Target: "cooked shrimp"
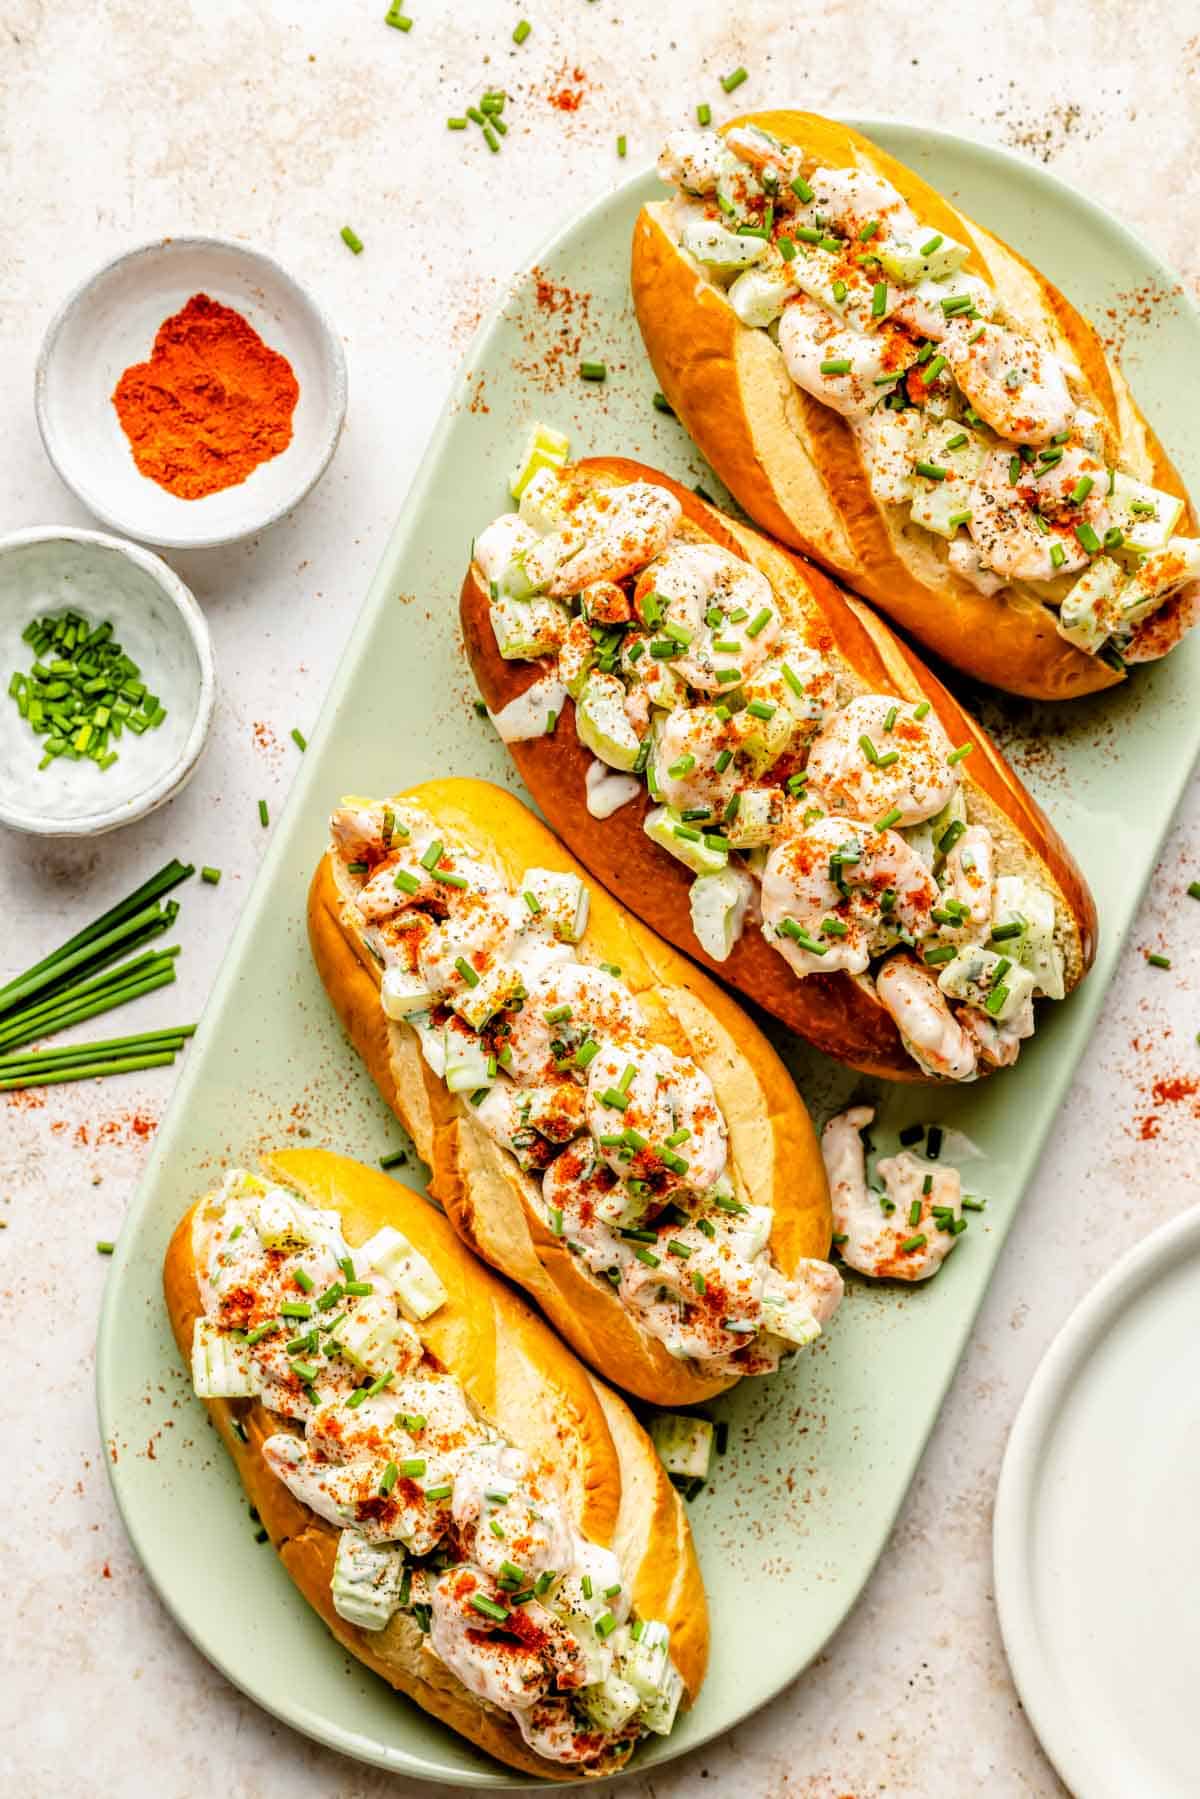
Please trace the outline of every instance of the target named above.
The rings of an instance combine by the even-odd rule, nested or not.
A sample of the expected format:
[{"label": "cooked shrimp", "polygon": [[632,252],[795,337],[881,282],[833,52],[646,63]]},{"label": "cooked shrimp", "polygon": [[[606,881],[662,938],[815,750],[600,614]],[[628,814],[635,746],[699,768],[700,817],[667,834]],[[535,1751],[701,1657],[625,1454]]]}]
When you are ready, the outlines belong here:
[{"label": "cooked shrimp", "polygon": [[[724,753],[737,747],[737,727],[732,719],[722,720],[712,706],[680,707],[664,717],[659,728],[655,756],[655,780],[664,803],[678,810],[707,806],[715,816],[724,807],[742,778],[731,757]],[[724,767],[718,772],[718,759],[724,760]]]},{"label": "cooked shrimp", "polygon": [[417,959],[419,973],[434,993],[455,996],[474,983],[461,972],[464,962],[480,973],[511,936],[511,913],[507,894],[499,889],[499,878],[479,865],[471,865],[470,874],[477,883],[468,889],[442,888],[447,897],[444,918],[432,920],[419,939]]},{"label": "cooked shrimp", "polygon": [[[455,1479],[450,1515],[461,1534],[470,1533],[471,1559],[494,1578],[500,1576],[504,1561],[520,1566],[530,1580],[547,1569],[559,1572],[570,1563],[573,1548],[571,1534],[560,1506],[541,1503],[528,1478],[528,1458],[518,1447],[492,1442],[477,1449],[464,1459]],[[503,1536],[497,1536],[487,1525],[495,1509],[486,1494],[498,1491],[510,1493],[503,1510]]]},{"label": "cooked shrimp", "polygon": [[893,825],[903,827],[919,823],[940,813],[957,789],[959,777],[951,761],[952,745],[935,713],[929,711],[918,719],[914,704],[874,694],[856,697],[829,720],[813,742],[807,767],[810,779],[834,807],[868,823],[887,816]]},{"label": "cooked shrimp", "polygon": [[668,135],[657,160],[657,173],[664,182],[677,185],[694,195],[712,194],[715,190],[725,161],[725,146],[718,133],[695,130],[679,130]]},{"label": "cooked shrimp", "polygon": [[918,938],[928,933],[930,912],[938,900],[938,887],[917,852],[893,830],[864,832],[860,823],[832,813],[805,825],[785,819],[782,837],[771,847],[763,873],[761,895],[764,936],[798,974],[866,971],[874,948],[897,925]]},{"label": "cooked shrimp", "polygon": [[977,1059],[975,1045],[949,1007],[934,974],[909,954],[901,951],[887,959],[876,978],[876,990],[880,1003],[896,1023],[905,1047],[919,1066],[932,1075],[959,1081],[971,1080],[975,1076]]},{"label": "cooked shrimp", "polygon": [[499,1638],[493,1636],[496,1629],[472,1604],[474,1594],[501,1601],[505,1594],[470,1564],[447,1569],[432,1587],[430,1643],[435,1654],[475,1696],[519,1715],[548,1693],[556,1679],[562,1687],[577,1687],[585,1682],[584,1659],[578,1641],[557,1617],[534,1599],[510,1610]]},{"label": "cooked shrimp", "polygon": [[957,926],[942,928],[947,937],[973,936],[990,929],[993,909],[995,870],[994,843],[990,832],[984,826],[970,825],[959,837],[947,856],[942,881],[943,899],[955,902],[966,911]]},{"label": "cooked shrimp", "polygon": [[937,280],[928,277],[913,287],[893,289],[893,302],[888,315],[903,323],[919,336],[939,341],[945,336],[949,322],[942,302],[951,298],[969,297],[975,312],[984,319],[990,318],[996,303],[993,292],[982,279],[966,272],[960,272],[949,279]]},{"label": "cooked shrimp", "polygon": [[1139,625],[1122,652],[1123,659],[1130,664],[1152,661],[1166,655],[1200,619],[1200,581],[1195,581],[1171,595],[1161,607]]},{"label": "cooked shrimp", "polygon": [[957,1241],[957,1233],[942,1227],[961,1218],[961,1187],[958,1172],[946,1164],[923,1161],[906,1152],[879,1161],[877,1171],[886,1192],[873,1192],[867,1185],[865,1148],[860,1134],[875,1118],[872,1107],[855,1107],[829,1120],[822,1134],[822,1152],[830,1184],[834,1231],[841,1240],[838,1249],[845,1263],[866,1276],[916,1282],[933,1276]]},{"label": "cooked shrimp", "polygon": [[978,546],[970,539],[959,534],[950,542],[947,554],[948,563],[957,574],[986,596],[991,596],[1004,586],[1004,579],[986,567]]},{"label": "cooked shrimp", "polygon": [[1015,443],[1041,444],[1070,427],[1076,409],[1060,361],[1027,336],[1003,326],[954,320],[947,326],[942,339],[942,350],[955,381],[979,415],[1001,436]]},{"label": "cooked shrimp", "polygon": [[620,1045],[634,1041],[641,1027],[638,1011],[624,984],[602,969],[570,959],[540,970],[525,979],[526,997],[519,1011],[512,1013],[505,1041],[511,1053],[511,1073],[522,1083],[552,1078],[561,1071],[554,1047],[558,1043],[573,1052],[587,1040]]},{"label": "cooked shrimp", "polygon": [[790,181],[803,173],[804,153],[799,147],[784,145],[767,133],[753,126],[737,126],[726,132],[722,141],[726,150],[753,171],[761,183],[766,176],[766,182],[786,205],[794,202],[796,197],[790,187]]},{"label": "cooked shrimp", "polygon": [[813,194],[812,209],[845,236],[855,238],[865,225],[878,221],[876,241],[916,231],[917,220],[897,189],[881,175],[859,168],[831,168],[817,169],[809,178]]},{"label": "cooked shrimp", "polygon": [[854,419],[865,417],[880,401],[879,383],[885,376],[896,374],[916,353],[903,334],[885,327],[869,333],[846,328],[814,298],[801,293],[787,302],[779,321],[778,342],[789,376],[799,387],[844,416]]},{"label": "cooked shrimp", "polygon": [[674,672],[701,692],[717,692],[729,684],[721,681],[718,674],[734,666],[745,679],[765,660],[780,631],[779,607],[767,577],[752,565],[714,544],[674,543],[641,574],[634,591],[634,605],[650,629],[662,623],[686,633],[688,640],[669,664]]},{"label": "cooked shrimp", "polygon": [[726,1127],[709,1078],[695,1062],[657,1045],[608,1045],[593,1059],[589,1071],[587,1121],[602,1155],[615,1174],[641,1176],[666,1169],[674,1181],[697,1193],[711,1188],[725,1170],[727,1155]]},{"label": "cooked shrimp", "polygon": [[[1027,1007],[1028,1015],[1011,1024],[999,1025],[984,1013],[972,1007],[962,1007],[958,1014],[960,1024],[975,1046],[980,1059],[993,1067],[1008,1067],[1015,1063],[1018,1057],[1021,1043],[1033,1030],[1032,1003]],[[1020,1024],[1028,1022],[1028,1029],[1019,1028]]]},{"label": "cooked shrimp", "polygon": [[[1020,488],[1011,480],[1011,458],[1006,451],[992,450],[981,465],[971,489],[968,529],[985,567],[1007,580],[1047,581],[1084,567],[1089,559],[1072,531],[1039,528],[1033,511]],[[1055,545],[1059,555],[1051,557]]]},{"label": "cooked shrimp", "polygon": [[[368,805],[344,803],[333,812],[330,822],[331,836],[340,854],[349,862],[364,860],[374,864],[387,853],[388,847],[383,840],[385,806],[381,802]],[[406,822],[403,808],[392,808],[394,821],[402,824]],[[411,815],[407,821],[411,830]]]},{"label": "cooked shrimp", "polygon": [[558,598],[568,597],[597,581],[619,582],[659,554],[671,540],[681,515],[680,503],[672,494],[652,483],[636,481],[620,487],[599,489],[587,494],[574,509],[567,524],[537,541],[523,556],[524,573],[534,587]]}]

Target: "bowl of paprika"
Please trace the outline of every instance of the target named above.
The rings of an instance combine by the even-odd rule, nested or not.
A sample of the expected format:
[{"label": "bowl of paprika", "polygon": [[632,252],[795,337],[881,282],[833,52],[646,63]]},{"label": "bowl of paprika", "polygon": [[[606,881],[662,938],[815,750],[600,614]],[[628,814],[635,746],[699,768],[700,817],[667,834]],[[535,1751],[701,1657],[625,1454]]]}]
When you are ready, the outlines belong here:
[{"label": "bowl of paprika", "polygon": [[270,257],[228,239],[188,237],[162,239],[121,254],[82,284],[65,302],[48,329],[37,364],[35,398],[43,444],[59,476],[98,519],[129,536],[162,546],[193,549],[222,545],[260,532],[294,509],[322,476],[336,448],[346,408],[346,370],[341,345],[322,309],[304,287]]}]

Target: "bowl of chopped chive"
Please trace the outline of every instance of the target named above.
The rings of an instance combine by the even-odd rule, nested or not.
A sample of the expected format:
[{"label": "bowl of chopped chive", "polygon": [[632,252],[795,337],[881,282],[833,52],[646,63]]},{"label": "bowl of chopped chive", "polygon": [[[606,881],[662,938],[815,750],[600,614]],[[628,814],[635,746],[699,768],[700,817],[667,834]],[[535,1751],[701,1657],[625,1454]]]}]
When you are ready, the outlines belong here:
[{"label": "bowl of chopped chive", "polygon": [[178,792],[190,777],[207,738],[216,693],[209,627],[190,591],[164,562],[148,550],[102,533],[65,527],[27,529],[0,537],[0,636],[5,652],[5,692],[0,701],[0,823],[25,832],[51,836],[96,835],[142,817]]}]

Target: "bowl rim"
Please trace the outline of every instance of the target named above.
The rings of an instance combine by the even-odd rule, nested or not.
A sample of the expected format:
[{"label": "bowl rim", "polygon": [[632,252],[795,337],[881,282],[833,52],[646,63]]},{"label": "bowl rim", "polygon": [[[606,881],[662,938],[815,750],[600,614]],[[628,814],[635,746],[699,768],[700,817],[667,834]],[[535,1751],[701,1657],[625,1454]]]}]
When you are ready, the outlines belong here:
[{"label": "bowl rim", "polygon": [[0,561],[12,550],[43,542],[75,542],[118,553],[150,576],[181,617],[199,664],[200,688],[195,713],[185,741],[174,761],[140,793],[121,805],[67,819],[51,814],[17,813],[0,798],[0,824],[24,834],[57,837],[99,835],[145,817],[179,792],[192,776],[211,729],[216,697],[215,667],[209,626],[191,590],[164,560],[147,547],[107,533],[75,526],[35,526],[0,534]]},{"label": "bowl rim", "polygon": [[[296,508],[308,495],[326,472],[340,438],[346,416],[348,380],[344,349],[327,312],[309,288],[270,254],[229,237],[195,233],[156,237],[119,252],[78,282],[61,302],[46,328],[36,361],[34,383],[35,414],[44,450],[58,477],[89,511],[110,529],[161,547],[188,550],[223,547],[264,531]],[[217,249],[230,252],[272,272],[284,285],[292,288],[315,319],[333,377],[333,390],[324,444],[310,475],[296,492],[253,521],[235,529],[200,535],[146,534],[133,518],[120,516],[98,500],[69,470],[58,451],[47,408],[47,391],[51,364],[64,326],[94,287],[120,266],[178,249]]]}]

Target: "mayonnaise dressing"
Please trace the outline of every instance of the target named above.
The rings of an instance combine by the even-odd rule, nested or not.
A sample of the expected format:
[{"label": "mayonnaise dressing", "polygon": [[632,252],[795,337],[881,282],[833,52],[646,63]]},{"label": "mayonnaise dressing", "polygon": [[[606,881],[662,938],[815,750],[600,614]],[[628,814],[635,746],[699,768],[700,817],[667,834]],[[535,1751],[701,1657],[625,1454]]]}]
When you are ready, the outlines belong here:
[{"label": "mayonnaise dressing", "polygon": [[638,796],[643,788],[641,782],[631,776],[615,772],[595,757],[587,768],[585,779],[587,808],[590,815],[602,821]]},{"label": "mayonnaise dressing", "polygon": [[[460,1383],[434,1362],[402,1315],[403,1297],[370,1257],[371,1243],[352,1251],[342,1233],[340,1217],[237,1169],[194,1216],[193,1242],[206,1327],[215,1328],[250,1371],[238,1397],[259,1396],[272,1412],[304,1429],[279,1429],[262,1444],[263,1461],[291,1493],[359,1545],[378,1558],[369,1628],[381,1629],[402,1610],[426,1633],[426,1646],[478,1700],[506,1711],[531,1747],[566,1766],[616,1767],[644,1732],[669,1733],[683,1685],[665,1653],[648,1683],[640,1637],[663,1638],[665,1626],[634,1618],[621,1567],[614,1553],[589,1542],[575,1526],[552,1466],[538,1463],[475,1412]],[[620,1722],[607,1722],[631,1672],[642,1682]],[[335,1607],[343,1604],[341,1546],[332,1584]],[[361,1622],[361,1583],[344,1615]]]},{"label": "mayonnaise dressing", "polygon": [[488,715],[504,743],[526,741],[548,733],[552,729],[551,718],[556,719],[567,697],[567,689],[555,672],[536,680],[497,713]]}]

